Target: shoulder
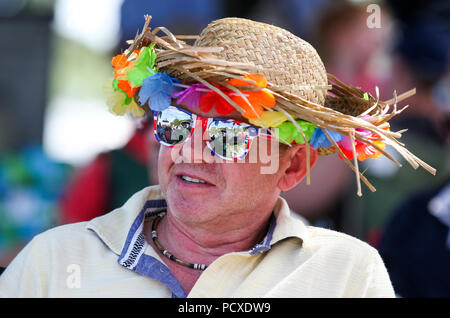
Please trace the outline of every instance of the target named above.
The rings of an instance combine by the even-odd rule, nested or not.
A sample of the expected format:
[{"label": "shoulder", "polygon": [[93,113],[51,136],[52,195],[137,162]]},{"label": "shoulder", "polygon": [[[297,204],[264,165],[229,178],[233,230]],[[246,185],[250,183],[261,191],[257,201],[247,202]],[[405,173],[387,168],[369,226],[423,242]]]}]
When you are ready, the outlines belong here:
[{"label": "shoulder", "polygon": [[42,264],[48,261],[53,262],[67,257],[72,258],[71,256],[86,254],[91,250],[103,248],[101,241],[94,232],[86,228],[87,222],[76,223],[58,226],[43,232],[35,236],[27,245],[23,250],[24,256],[31,259],[39,259]]},{"label": "shoulder", "polygon": [[333,245],[346,245],[344,246],[350,245],[355,247],[366,248],[373,248],[365,242],[355,237],[342,232],[337,231],[320,227],[312,226],[306,226],[309,235],[308,238],[311,242],[316,243],[325,242],[329,243],[333,243]]},{"label": "shoulder", "polygon": [[33,239],[33,241],[39,243],[43,242],[47,243],[51,241],[56,241],[60,244],[67,243],[70,241],[74,244],[74,240],[78,241],[80,239],[91,239],[95,237],[94,233],[87,228],[87,224],[90,222],[80,222],[62,225],[57,226],[53,228],[47,230],[37,235]]},{"label": "shoulder", "polygon": [[327,256],[336,260],[360,262],[366,262],[371,259],[378,258],[378,251],[367,243],[357,238],[341,232],[323,228],[311,226],[307,226],[308,238],[303,244],[303,248],[307,249],[314,253],[329,255]]},{"label": "shoulder", "polygon": [[297,237],[281,241],[282,253],[274,254],[279,257],[284,257],[283,264],[291,268],[290,277],[296,277],[318,295],[333,295],[330,297],[393,297],[394,293],[389,277],[383,262],[377,250],[362,240],[340,232],[312,226],[305,226],[306,232],[303,241],[299,241]]},{"label": "shoulder", "polygon": [[385,265],[379,253],[376,249],[365,242],[359,239],[343,233],[326,229],[314,227],[308,227],[310,234],[310,239],[305,245],[311,250],[312,258],[316,257],[316,264],[322,264],[322,269],[340,276],[347,280],[348,294],[360,297],[394,297],[394,291]]},{"label": "shoulder", "polygon": [[0,296],[11,297],[46,297],[49,291],[54,284],[64,286],[67,274],[67,270],[71,264],[81,264],[86,259],[92,258],[93,254],[98,252],[101,247],[98,239],[94,239],[93,234],[88,231],[85,227],[85,222],[60,226],[53,228],[35,236],[19,253],[8,266],[0,279]]}]

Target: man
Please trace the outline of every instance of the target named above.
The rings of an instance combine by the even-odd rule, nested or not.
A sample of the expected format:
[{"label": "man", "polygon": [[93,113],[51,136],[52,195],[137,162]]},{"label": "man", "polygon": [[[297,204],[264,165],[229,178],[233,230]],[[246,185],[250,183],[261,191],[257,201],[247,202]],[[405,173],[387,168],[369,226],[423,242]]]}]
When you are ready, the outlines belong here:
[{"label": "man", "polygon": [[[278,197],[279,193],[290,189],[300,182],[306,174],[306,153],[304,145],[294,145],[281,155],[278,171],[274,174],[260,174],[261,163],[215,163],[175,164],[171,147],[161,147],[159,157],[159,177],[161,190],[157,187],[148,188],[137,194],[122,208],[90,222],[59,227],[37,236],[13,263],[0,280],[1,296],[64,297],[140,296],[157,297],[185,296],[202,297],[240,296],[245,297],[297,297],[302,296],[321,297],[385,297],[393,294],[387,273],[376,251],[358,240],[339,233],[317,228],[309,228],[289,213],[287,203]],[[207,264],[209,268],[204,272],[184,266],[165,258],[155,246],[152,240],[151,222],[140,223],[136,214],[143,204],[150,208],[158,209],[157,203],[163,207],[162,198],[167,201],[167,216],[162,219],[157,228],[159,242],[172,254],[187,262]],[[147,247],[132,271],[117,264],[117,254],[132,254],[132,246],[133,226],[143,226]],[[80,287],[70,280],[75,273],[67,272],[71,264],[79,265]],[[177,156],[193,155],[194,144],[188,141],[179,150]],[[206,181],[206,185],[182,180],[183,176]],[[312,150],[311,167],[317,161],[317,152]]]},{"label": "man", "polygon": [[[185,45],[167,32],[168,36],[161,39],[148,31],[148,18],[143,31],[135,40],[129,50],[113,59],[116,79],[114,90],[119,98],[111,109],[127,107],[134,112],[140,107],[154,113],[155,127],[166,126],[173,136],[155,134],[162,145],[159,154],[159,185],[146,188],[132,196],[122,207],[88,222],[57,227],[36,237],[11,264],[0,279],[0,296],[81,297],[374,297],[394,297],[394,292],[384,265],[376,250],[359,240],[338,232],[307,226],[290,212],[288,205],[278,194],[291,189],[306,177],[322,152],[329,148],[348,158],[343,141],[355,135],[344,136],[333,130],[339,122],[334,119],[345,120],[348,126],[364,130],[364,135],[355,134],[361,141],[353,144],[354,159],[375,155],[375,148],[368,148],[371,129],[387,140],[392,136],[386,130],[355,117],[311,105],[323,103],[327,87],[321,84],[326,77],[323,66],[309,45],[282,29],[243,19],[224,19],[213,22],[204,30],[194,46]],[[252,65],[237,62],[240,54],[249,54],[250,50],[240,50],[242,43],[235,43],[236,50],[232,51],[232,39],[251,38],[265,33],[261,42],[252,41],[254,51],[276,57],[275,51],[263,52],[256,47],[275,41],[270,48],[295,47],[299,55],[290,56],[298,60],[289,72],[297,72],[278,80],[266,72],[269,83],[262,74],[246,74],[242,70]],[[226,131],[225,145],[216,144],[208,137],[217,132],[216,128]],[[176,123],[181,121],[192,123],[180,141]],[[204,44],[209,40],[223,40],[229,47],[219,51],[217,43]],[[364,99],[354,97],[355,105],[376,101],[366,94]],[[237,54],[232,62],[221,60],[212,53],[226,55]],[[297,119],[289,119],[290,114],[278,104],[283,105],[298,105],[291,112]],[[317,63],[302,73],[298,70],[306,63]],[[295,74],[308,77],[304,82],[295,82]],[[234,136],[246,141],[233,145]],[[319,118],[323,126],[318,129],[314,123]],[[139,100],[124,98],[129,92]],[[341,89],[350,91],[350,87],[340,84]],[[239,36],[235,34],[228,38],[229,32],[241,32]],[[264,132],[263,126],[277,129]],[[161,48],[155,49],[152,43],[158,43]],[[218,32],[211,38],[208,32]],[[302,115],[311,121],[300,120]],[[280,62],[288,58],[280,55]],[[167,74],[176,74],[177,78],[172,78]],[[301,108],[303,103],[311,108]]]}]

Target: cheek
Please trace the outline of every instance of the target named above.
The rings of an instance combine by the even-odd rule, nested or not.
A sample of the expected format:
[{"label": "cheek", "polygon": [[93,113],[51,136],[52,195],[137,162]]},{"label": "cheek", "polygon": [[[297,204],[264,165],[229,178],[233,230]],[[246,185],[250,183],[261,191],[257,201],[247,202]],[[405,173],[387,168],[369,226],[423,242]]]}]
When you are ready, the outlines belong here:
[{"label": "cheek", "polygon": [[260,201],[266,199],[266,197],[276,192],[278,181],[278,174],[261,174],[261,165],[257,164],[242,163],[235,163],[230,165],[232,168],[224,169],[224,176],[227,181],[227,186],[226,193],[234,198],[239,197],[242,199],[247,199]]},{"label": "cheek", "polygon": [[159,183],[163,192],[164,192],[167,187],[168,182],[169,178],[168,172],[170,167],[173,163],[171,156],[171,148],[163,146],[161,146],[159,150],[158,161],[158,177]]}]

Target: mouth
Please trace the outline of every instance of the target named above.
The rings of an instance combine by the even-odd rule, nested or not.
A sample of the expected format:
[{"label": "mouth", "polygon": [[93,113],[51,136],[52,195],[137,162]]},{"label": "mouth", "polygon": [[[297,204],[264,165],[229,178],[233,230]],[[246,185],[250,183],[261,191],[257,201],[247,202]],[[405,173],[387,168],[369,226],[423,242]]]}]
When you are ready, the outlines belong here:
[{"label": "mouth", "polygon": [[214,186],[214,184],[213,184],[202,178],[201,178],[198,176],[188,175],[183,173],[178,175],[177,176],[178,180],[184,184],[188,185],[197,186]]},{"label": "mouth", "polygon": [[201,179],[193,178],[192,178],[188,176],[182,175],[178,177],[182,178],[181,179],[187,182],[196,183],[207,184],[207,182]]}]

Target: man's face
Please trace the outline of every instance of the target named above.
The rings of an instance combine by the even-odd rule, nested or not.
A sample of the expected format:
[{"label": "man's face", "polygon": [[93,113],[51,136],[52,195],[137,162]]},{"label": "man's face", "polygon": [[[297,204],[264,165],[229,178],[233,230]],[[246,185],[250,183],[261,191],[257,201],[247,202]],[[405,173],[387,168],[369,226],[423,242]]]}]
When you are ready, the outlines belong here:
[{"label": "man's face", "polygon": [[[197,126],[194,131],[194,135],[182,146],[173,148],[165,146],[161,146],[159,154],[159,181],[163,195],[167,201],[171,213],[177,218],[185,223],[195,223],[214,222],[227,217],[230,221],[235,220],[238,213],[242,214],[246,211],[255,211],[273,206],[280,192],[278,188],[278,182],[283,173],[279,166],[273,173],[261,173],[268,165],[267,160],[261,161],[259,156],[252,163],[240,161],[236,162],[229,161],[213,162],[209,160],[202,160],[194,162],[194,157],[201,152],[200,157],[206,152],[206,144],[202,137],[201,127]],[[206,114],[197,109],[184,108],[188,111],[204,117],[226,117],[245,122],[244,118],[236,111],[227,116],[219,115],[213,111]],[[271,141],[276,144],[276,152],[273,144],[267,146],[273,153],[266,148],[263,153],[272,156],[278,156],[278,143]],[[251,151],[255,147],[259,137],[253,140]],[[207,183],[196,183],[192,178],[201,180]]]}]

